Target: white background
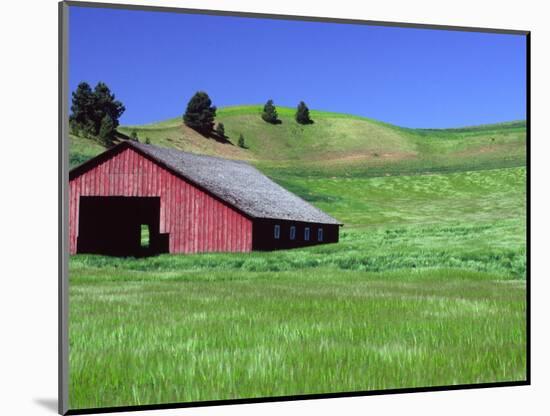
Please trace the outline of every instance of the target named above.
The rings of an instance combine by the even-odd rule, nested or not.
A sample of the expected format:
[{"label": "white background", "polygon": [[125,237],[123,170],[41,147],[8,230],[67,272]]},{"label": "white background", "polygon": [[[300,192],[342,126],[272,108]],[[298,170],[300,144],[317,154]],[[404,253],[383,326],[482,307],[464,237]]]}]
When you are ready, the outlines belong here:
[{"label": "white background", "polygon": [[[3,2],[0,17],[0,116],[1,120],[0,139],[0,240],[2,265],[0,275],[0,383],[0,415],[51,415],[55,413],[57,390],[57,99],[57,0],[14,0]],[[257,1],[252,0],[138,1],[134,3],[226,10],[350,18],[373,20],[532,30],[532,343],[532,386],[521,387],[349,398],[145,412],[149,415],[247,415],[284,413],[288,415],[345,413],[351,414],[488,415],[548,414],[550,407],[549,326],[550,280],[545,260],[548,226],[548,160],[550,153],[548,90],[550,38],[549,14],[545,10],[543,1],[465,0],[451,2],[420,0],[388,0],[369,3],[349,0],[326,1],[300,0]]]}]

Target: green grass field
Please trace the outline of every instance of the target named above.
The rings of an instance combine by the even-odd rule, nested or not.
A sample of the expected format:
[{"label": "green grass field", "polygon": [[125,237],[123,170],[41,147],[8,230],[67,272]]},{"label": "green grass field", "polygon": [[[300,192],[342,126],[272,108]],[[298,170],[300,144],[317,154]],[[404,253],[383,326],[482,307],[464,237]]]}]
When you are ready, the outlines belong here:
[{"label": "green grass field", "polygon": [[[312,111],[313,126],[292,126],[290,110],[278,109],[284,124],[275,127],[255,120],[256,107],[234,107],[218,111],[231,141],[244,129],[249,150],[192,136],[176,119],[137,128],[141,140],[148,136],[153,143],[249,160],[282,185],[344,222],[339,244],[273,252],[164,255],[139,260],[86,255],[70,257],[70,407],[81,408],[288,395],[457,384],[525,380],[526,361],[526,213],[525,122],[447,130],[407,130],[359,117]],[[97,146],[85,139],[71,138],[75,155],[93,156]]]}]

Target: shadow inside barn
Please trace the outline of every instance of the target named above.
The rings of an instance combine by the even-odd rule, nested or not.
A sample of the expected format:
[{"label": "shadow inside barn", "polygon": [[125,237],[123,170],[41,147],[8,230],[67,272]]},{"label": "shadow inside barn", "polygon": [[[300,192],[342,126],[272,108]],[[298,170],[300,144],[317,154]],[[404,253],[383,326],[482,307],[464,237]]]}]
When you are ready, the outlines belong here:
[{"label": "shadow inside barn", "polygon": [[77,242],[77,253],[84,253],[128,257],[144,257],[168,252],[169,234],[159,232],[160,216],[160,197],[88,196],[80,196],[79,230]]}]

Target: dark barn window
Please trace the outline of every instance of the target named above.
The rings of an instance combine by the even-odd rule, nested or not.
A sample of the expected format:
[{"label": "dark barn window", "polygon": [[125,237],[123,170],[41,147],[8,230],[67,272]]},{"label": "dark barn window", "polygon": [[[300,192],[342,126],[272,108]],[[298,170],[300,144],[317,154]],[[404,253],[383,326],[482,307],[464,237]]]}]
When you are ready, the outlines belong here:
[{"label": "dark barn window", "polygon": [[269,220],[257,220],[255,224],[253,237],[255,250],[267,250],[290,249],[301,247],[306,247],[319,244],[333,243],[338,242],[338,225],[308,222],[303,221],[297,222],[274,219]]},{"label": "dark barn window", "polygon": [[279,239],[280,237],[280,224],[279,226],[278,224],[274,226],[274,237],[275,239]]}]

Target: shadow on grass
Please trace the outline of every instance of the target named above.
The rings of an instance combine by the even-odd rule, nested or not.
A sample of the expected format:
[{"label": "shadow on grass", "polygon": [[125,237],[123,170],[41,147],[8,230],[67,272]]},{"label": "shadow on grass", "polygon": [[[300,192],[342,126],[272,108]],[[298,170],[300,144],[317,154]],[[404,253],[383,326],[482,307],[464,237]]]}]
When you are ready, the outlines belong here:
[{"label": "shadow on grass", "polygon": [[195,131],[205,138],[208,139],[214,140],[222,144],[228,144],[234,146],[234,145],[229,139],[227,136],[218,134],[216,131],[209,132],[205,132],[197,129],[192,129]]},{"label": "shadow on grass", "polygon": [[216,133],[213,133],[208,136],[209,139],[212,139],[220,143],[224,144],[228,144],[234,146],[234,144],[229,140],[227,136],[222,136]]}]

